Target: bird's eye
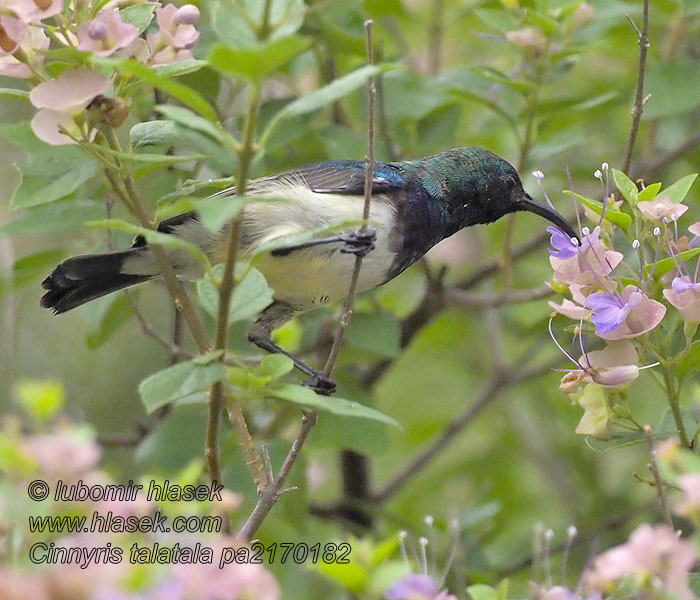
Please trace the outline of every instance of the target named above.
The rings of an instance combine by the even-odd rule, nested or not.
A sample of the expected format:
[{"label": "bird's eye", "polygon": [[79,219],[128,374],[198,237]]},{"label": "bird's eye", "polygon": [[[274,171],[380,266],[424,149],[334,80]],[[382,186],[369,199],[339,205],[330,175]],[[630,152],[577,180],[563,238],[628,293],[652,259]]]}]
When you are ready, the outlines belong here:
[{"label": "bird's eye", "polygon": [[507,174],[502,176],[502,180],[506,187],[510,188],[516,186],[517,182],[517,180],[515,176],[511,174]]}]

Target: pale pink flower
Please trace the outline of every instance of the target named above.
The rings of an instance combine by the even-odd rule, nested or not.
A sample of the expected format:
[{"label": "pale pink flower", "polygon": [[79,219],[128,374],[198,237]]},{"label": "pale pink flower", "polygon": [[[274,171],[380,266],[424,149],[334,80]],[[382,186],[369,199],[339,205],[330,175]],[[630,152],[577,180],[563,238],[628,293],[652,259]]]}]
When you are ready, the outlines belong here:
[{"label": "pale pink flower", "polygon": [[119,49],[129,46],[138,36],[138,30],[135,26],[122,21],[118,10],[114,8],[101,11],[94,20],[84,22],[78,27],[77,34],[79,42],[78,47],[81,50],[89,51],[100,57],[109,56]]},{"label": "pale pink flower", "polygon": [[675,506],[675,511],[680,515],[688,517],[695,516],[700,514],[700,474],[694,473],[680,476],[678,481],[683,493],[682,497]]},{"label": "pale pink flower", "polygon": [[588,352],[578,360],[586,369],[586,374],[583,380],[610,387],[619,387],[628,385],[639,376],[638,356],[634,345],[627,340],[609,342],[604,349]]},{"label": "pale pink flower", "polygon": [[556,312],[578,321],[590,311],[584,307],[585,297],[584,291],[585,287],[578,284],[570,284],[569,289],[572,295],[572,300],[564,298],[561,304],[557,304],[553,301],[548,302],[549,306]]},{"label": "pale pink flower", "polygon": [[219,560],[225,548],[240,548],[241,544],[235,538],[222,536],[213,543],[206,544],[214,549],[214,560],[212,564],[190,564],[180,563],[173,565],[170,578],[166,585],[174,585],[181,591],[181,595],[174,597],[189,598],[239,600],[254,598],[258,600],[280,600],[280,590],[275,578],[259,564],[239,564],[234,562],[219,569]]},{"label": "pale pink flower", "polygon": [[554,272],[554,278],[559,281],[570,285],[575,284],[586,286],[599,287],[599,280],[603,279],[622,261],[623,257],[621,253],[611,250],[607,250],[598,237],[599,228],[595,228],[594,232],[585,237],[579,252],[569,258],[560,258],[550,255],[549,259]]},{"label": "pale pink flower", "polygon": [[41,475],[47,479],[54,480],[62,479],[68,481],[74,481],[89,474],[97,465],[101,455],[101,450],[99,446],[93,439],[74,430],[65,429],[55,433],[31,435],[23,439],[24,453],[36,461]]},{"label": "pale pink flower", "polygon": [[31,121],[32,130],[38,138],[52,145],[60,145],[73,143],[69,136],[63,135],[59,128],[63,128],[71,132],[75,135],[79,133],[73,117],[81,112],[97,96],[105,93],[111,84],[111,80],[96,72],[82,68],[64,70],[57,79],[41,83],[30,92],[30,100],[34,106],[40,109]]},{"label": "pale pink flower", "polygon": [[674,277],[671,288],[664,289],[663,293],[665,297],[679,312],[685,322],[695,324],[700,323],[700,283],[690,283],[681,277]]},{"label": "pale pink flower", "polygon": [[14,17],[7,15],[0,15],[0,56],[10,55],[15,52],[22,42],[25,36],[26,26],[24,22]]},{"label": "pale pink flower", "polygon": [[155,64],[164,64],[192,59],[191,49],[199,39],[199,33],[194,26],[199,17],[199,10],[194,5],[185,5],[179,8],[174,5],[170,4],[156,10],[156,17],[159,27],[158,33],[146,35],[151,53],[151,62]]},{"label": "pale pink flower", "polygon": [[641,584],[648,581],[655,585],[662,586],[660,590],[670,593],[683,600],[697,600],[688,585],[688,575],[697,558],[693,544],[679,538],[670,526],[663,524],[653,526],[645,524],[637,528],[626,543],[605,552],[597,557],[590,572],[585,577],[586,584],[593,591],[604,591],[616,581],[625,578],[633,578]]},{"label": "pale pink flower", "polygon": [[674,215],[678,218],[684,214],[689,209],[686,205],[679,203],[673,203],[667,195],[650,201],[640,201],[637,205],[641,213],[653,222],[660,223],[665,219],[671,221]]},{"label": "pale pink flower", "polygon": [[700,221],[699,221],[695,223],[694,223],[688,227],[688,231],[696,236],[700,236]]},{"label": "pale pink flower", "polygon": [[627,285],[620,294],[621,301],[629,308],[620,323],[614,330],[603,333],[596,331],[597,336],[606,340],[619,340],[637,337],[644,334],[653,329],[661,322],[666,312],[666,307],[658,301],[651,299],[643,293],[634,285]]},{"label": "pale pink flower", "polygon": [[55,16],[63,10],[63,0],[6,0],[5,3],[14,14],[25,23],[38,23],[44,19]]},{"label": "pale pink flower", "polygon": [[[44,56],[36,51],[48,49],[50,41],[41,27],[33,26],[28,26],[19,46],[30,61],[35,65],[40,66],[44,61]],[[28,66],[11,55],[0,52],[0,75],[22,79],[27,79],[33,76],[32,70]]]}]

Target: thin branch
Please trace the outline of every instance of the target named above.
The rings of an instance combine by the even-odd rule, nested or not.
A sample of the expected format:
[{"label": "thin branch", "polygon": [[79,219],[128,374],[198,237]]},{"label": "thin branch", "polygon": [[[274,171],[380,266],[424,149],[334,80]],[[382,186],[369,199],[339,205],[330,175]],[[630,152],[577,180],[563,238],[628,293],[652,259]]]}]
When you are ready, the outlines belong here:
[{"label": "thin branch", "polygon": [[500,293],[488,292],[468,292],[464,290],[456,289],[450,289],[446,294],[448,300],[453,303],[474,308],[491,308],[509,304],[524,303],[542,299],[547,297],[553,293],[551,289],[545,285],[541,285],[531,289],[512,290]]},{"label": "thin branch", "polygon": [[[235,271],[239,242],[241,220],[239,214],[230,222],[225,242],[225,259],[223,275],[219,287],[217,320],[214,350],[226,350],[229,326],[229,305],[236,284]],[[218,437],[221,414],[224,402],[224,382],[218,381],[211,388],[208,395],[208,417],[205,441],[205,452],[211,481],[221,481],[220,469],[218,456],[219,450]],[[236,183],[236,194],[241,197],[245,194],[250,165],[255,151],[254,146],[255,126],[258,108],[259,88],[258,84],[252,84],[246,115],[243,140],[239,152],[239,167]],[[253,445],[246,444],[239,438],[240,447],[244,452],[246,465],[255,465],[260,463],[260,458]],[[249,431],[241,410],[228,410],[229,419],[243,419],[242,423],[231,422],[236,432]],[[257,476],[256,471],[250,471],[255,480]],[[224,353],[219,360],[223,363]],[[245,454],[252,451],[252,455]]]},{"label": "thin branch", "polygon": [[633,170],[633,178],[642,177],[648,177],[694,149],[700,144],[700,130],[698,130],[681,143],[675,148],[647,162],[640,165]]},{"label": "thin branch", "polygon": [[[366,158],[364,193],[363,223],[359,231],[364,234],[368,229],[367,222],[369,218],[372,190],[372,185],[375,162],[375,126],[374,122],[375,110],[376,85],[374,76],[368,80],[368,154]],[[361,266],[364,258],[362,254],[357,254],[348,293],[344,305],[336,335],[324,368],[324,373],[327,377],[331,375],[341,349],[345,335],[352,313]],[[372,34],[373,30],[373,21],[368,19],[365,23],[367,38],[367,65],[374,65]]]},{"label": "thin branch", "polygon": [[[283,491],[283,486],[311,430],[317,422],[317,412],[304,412],[301,429],[290,449],[276,477],[265,489],[250,516],[237,535],[244,540],[250,540],[265,519]],[[374,167],[374,105],[376,90],[374,78],[370,78],[368,85],[368,155],[366,160],[365,191],[362,232],[366,232],[369,215]],[[324,368],[324,375],[330,378],[350,319],[363,256],[357,255],[348,294],[346,299],[335,339]],[[373,20],[366,20],[365,25],[367,37],[367,64],[373,64]]]},{"label": "thin branch", "polygon": [[259,494],[262,494],[265,489],[272,480],[267,471],[257,451],[242,411],[240,403],[237,399],[227,393],[226,402],[226,409],[228,413],[230,421],[235,431],[239,446],[243,455],[248,469],[252,476]]},{"label": "thin branch", "polygon": [[298,455],[317,419],[316,413],[312,412],[303,414],[301,430],[294,441],[278,473],[271,484],[267,486],[251,514],[236,536],[242,540],[251,540],[253,536],[269,513],[279,497],[282,488]]},{"label": "thin branch", "polygon": [[633,21],[629,19],[637,34],[638,42],[640,50],[637,79],[637,86],[635,100],[631,113],[632,115],[632,122],[622,167],[622,171],[626,173],[629,171],[633,152],[638,132],[645,101],[644,92],[644,84],[646,69],[646,62],[649,45],[648,35],[649,21],[649,8],[650,0],[644,0],[642,18],[642,26],[641,31],[637,28]]},{"label": "thin branch", "polygon": [[371,496],[370,501],[376,504],[383,503],[396,492],[431,461],[488,406],[497,398],[500,392],[516,383],[532,378],[547,372],[555,366],[561,363],[561,357],[556,357],[554,361],[538,367],[518,372],[506,369],[490,379],[478,394],[470,406],[456,419],[450,423],[435,440],[422,450],[402,468],[377,492]]},{"label": "thin branch", "polygon": [[658,468],[657,455],[653,439],[653,433],[650,425],[645,425],[643,429],[646,438],[650,459],[649,466],[654,478],[655,485],[656,487],[662,515],[664,522],[672,528],[674,527],[665,491],[665,485]]}]

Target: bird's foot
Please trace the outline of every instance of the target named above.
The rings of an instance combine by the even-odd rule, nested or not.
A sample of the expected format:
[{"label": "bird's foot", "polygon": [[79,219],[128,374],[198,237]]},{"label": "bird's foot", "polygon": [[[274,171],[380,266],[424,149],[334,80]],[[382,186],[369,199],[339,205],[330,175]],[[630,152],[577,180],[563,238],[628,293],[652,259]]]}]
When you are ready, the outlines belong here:
[{"label": "bird's foot", "polygon": [[376,234],[376,230],[368,227],[365,231],[361,229],[351,233],[340,236],[341,240],[346,243],[339,249],[343,253],[348,253],[362,257],[366,256],[369,252],[375,248]]},{"label": "bird's foot", "polygon": [[318,394],[326,396],[332,395],[336,389],[336,381],[320,372],[317,372],[301,382],[301,385],[308,387]]}]

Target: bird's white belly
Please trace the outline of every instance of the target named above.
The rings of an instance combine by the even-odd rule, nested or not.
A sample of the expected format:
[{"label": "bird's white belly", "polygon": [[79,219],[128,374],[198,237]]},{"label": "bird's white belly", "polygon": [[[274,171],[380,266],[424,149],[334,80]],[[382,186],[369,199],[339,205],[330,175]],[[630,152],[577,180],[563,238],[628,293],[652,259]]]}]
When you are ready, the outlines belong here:
[{"label": "bird's white belly", "polygon": [[[313,306],[321,305],[345,297],[348,292],[356,256],[338,251],[342,244],[335,243],[331,246],[318,246],[295,251],[285,256],[265,255],[256,265],[274,291],[276,298],[298,304]],[[376,247],[363,258],[358,284],[358,291],[363,291],[378,286],[386,280],[387,270],[393,259],[388,247],[388,237],[385,232],[377,231]]]},{"label": "bird's white belly", "polygon": [[[275,293],[275,298],[310,307],[324,304],[345,297],[348,291],[355,262],[355,255],[341,252],[342,241],[292,251],[285,255],[263,254],[254,265],[260,270]],[[346,196],[313,192],[307,188],[290,186],[277,193],[274,199],[251,204],[246,207],[243,225],[245,237],[255,237],[254,241],[248,252],[271,241],[329,226],[345,221],[359,221],[362,217],[364,199],[360,196]],[[391,238],[396,216],[395,209],[386,197],[379,195],[372,198],[369,223],[376,231],[375,248],[364,257],[358,282],[358,292],[370,289],[384,282],[393,259]],[[283,194],[283,202],[277,199]]]}]

